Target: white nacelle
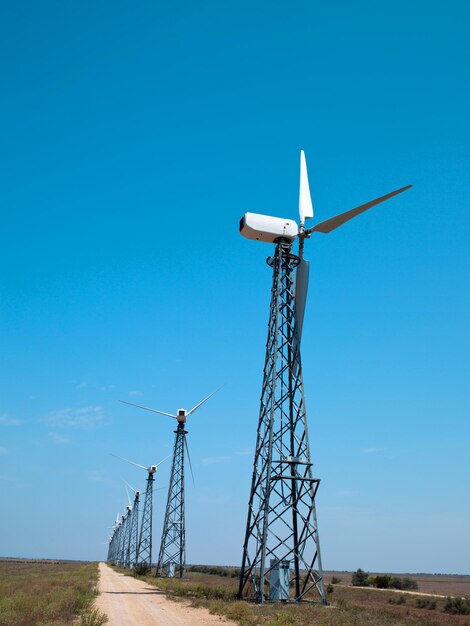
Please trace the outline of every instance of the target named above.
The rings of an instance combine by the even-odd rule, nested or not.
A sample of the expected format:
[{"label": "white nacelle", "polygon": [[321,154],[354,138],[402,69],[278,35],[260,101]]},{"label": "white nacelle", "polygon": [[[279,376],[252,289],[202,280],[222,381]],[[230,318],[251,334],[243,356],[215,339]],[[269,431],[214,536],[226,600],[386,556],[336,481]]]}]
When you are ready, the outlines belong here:
[{"label": "white nacelle", "polygon": [[282,238],[293,241],[298,235],[298,224],[293,220],[252,213],[245,213],[240,222],[240,233],[248,239],[273,243]]}]

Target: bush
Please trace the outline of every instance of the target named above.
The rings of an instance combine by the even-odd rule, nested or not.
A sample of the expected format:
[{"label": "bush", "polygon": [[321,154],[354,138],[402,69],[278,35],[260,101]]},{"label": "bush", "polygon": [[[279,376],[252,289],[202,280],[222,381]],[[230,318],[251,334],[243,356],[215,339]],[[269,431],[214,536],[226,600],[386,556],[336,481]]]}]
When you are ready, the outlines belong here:
[{"label": "bush", "polygon": [[390,587],[392,588],[402,590],[418,590],[418,585],[416,581],[408,577],[401,578],[399,577],[391,577]]},{"label": "bush", "polygon": [[402,589],[407,590],[417,590],[418,588],[418,582],[408,577],[404,577],[402,580]]},{"label": "bush", "polygon": [[470,614],[470,597],[460,598],[462,597],[447,597],[444,607],[445,612],[453,614],[466,615]]},{"label": "bush", "polygon": [[334,588],[333,584],[329,583],[331,584],[328,584],[326,589],[327,593],[331,594],[332,593],[334,592]]},{"label": "bush", "polygon": [[377,575],[375,578],[375,582],[374,586],[377,588],[382,589],[386,589],[390,588],[392,579],[391,575]]},{"label": "bush", "polygon": [[389,598],[389,603],[392,604],[401,605],[406,603],[406,599],[404,595],[398,595],[400,596],[396,597]]},{"label": "bush", "polygon": [[352,574],[352,585],[355,586],[368,586],[369,584],[369,577],[367,573],[365,572],[360,568],[358,568],[358,570]]},{"label": "bush", "polygon": [[331,580],[332,585],[333,584],[337,584],[341,583],[341,581],[342,579],[338,577],[334,576],[333,576]]},{"label": "bush", "polygon": [[434,610],[436,607],[436,601],[431,599],[420,598],[416,598],[416,607],[421,609],[425,609]]},{"label": "bush", "polygon": [[137,563],[133,570],[133,571],[135,575],[140,576],[144,576],[149,574],[151,570],[151,568],[149,564],[145,562],[141,563]]},{"label": "bush", "polygon": [[223,577],[238,578],[240,575],[240,568],[232,567],[213,566],[199,565],[192,565],[187,568],[189,572],[196,572],[206,574],[214,575],[218,575]]}]

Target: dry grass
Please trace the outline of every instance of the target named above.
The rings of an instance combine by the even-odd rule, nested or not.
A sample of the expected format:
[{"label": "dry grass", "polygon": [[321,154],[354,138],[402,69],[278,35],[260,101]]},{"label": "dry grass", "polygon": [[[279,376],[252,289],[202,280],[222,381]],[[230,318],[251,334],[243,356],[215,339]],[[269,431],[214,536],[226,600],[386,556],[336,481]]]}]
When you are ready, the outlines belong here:
[{"label": "dry grass", "polygon": [[[269,604],[261,606],[246,602],[235,601],[238,581],[232,578],[201,573],[189,572],[187,579],[157,579],[150,576],[145,578],[146,582],[167,591],[170,598],[177,600],[185,598],[191,601],[193,605],[206,607],[211,613],[225,616],[243,626],[342,626],[442,626],[447,624],[457,626],[470,626],[470,616],[449,615],[443,612],[445,600],[437,598],[435,608],[418,608],[419,600],[423,597],[406,594],[405,600],[397,604],[399,594],[388,590],[366,589],[335,585],[330,600],[332,606],[326,607],[305,603],[295,605]],[[121,570],[125,574],[129,571]]]},{"label": "dry grass", "polygon": [[69,626],[77,621],[87,626],[99,626],[105,623],[104,617],[93,611],[91,605],[96,595],[96,587],[99,575],[97,563],[13,561],[0,560],[0,626]]}]

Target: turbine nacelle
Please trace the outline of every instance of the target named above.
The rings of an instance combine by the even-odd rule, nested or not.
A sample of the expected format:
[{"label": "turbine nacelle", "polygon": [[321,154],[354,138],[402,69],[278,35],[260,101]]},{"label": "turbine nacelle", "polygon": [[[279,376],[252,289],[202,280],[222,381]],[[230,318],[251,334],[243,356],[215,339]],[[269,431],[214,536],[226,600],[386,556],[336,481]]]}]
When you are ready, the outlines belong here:
[{"label": "turbine nacelle", "polygon": [[[305,221],[313,217],[313,209],[310,192],[307,169],[304,151],[301,149],[300,165],[299,212],[300,228],[294,220],[253,213],[245,213],[240,222],[240,233],[248,239],[272,243],[277,243],[281,240],[286,240],[292,242],[299,236],[301,249],[303,247],[303,239],[308,237],[314,232],[328,233],[360,214],[382,202],[410,188],[411,185],[404,187],[317,224],[311,228],[305,228]],[[302,250],[299,256],[303,257]]]},{"label": "turbine nacelle", "polygon": [[240,222],[240,233],[248,239],[270,243],[274,243],[282,239],[290,241],[294,241],[300,232],[297,223],[293,220],[253,213],[245,213]]},{"label": "turbine nacelle", "polygon": [[184,423],[186,422],[187,412],[185,409],[178,409],[177,412],[176,418],[179,423]]}]

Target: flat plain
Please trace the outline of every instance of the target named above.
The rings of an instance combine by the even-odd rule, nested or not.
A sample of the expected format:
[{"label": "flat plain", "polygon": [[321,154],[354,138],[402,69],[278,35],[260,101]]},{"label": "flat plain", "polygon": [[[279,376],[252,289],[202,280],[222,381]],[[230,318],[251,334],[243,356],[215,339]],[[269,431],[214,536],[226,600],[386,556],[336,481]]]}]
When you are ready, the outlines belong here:
[{"label": "flat plain", "polygon": [[30,560],[0,559],[0,626],[68,626],[74,623],[86,623],[88,617],[94,620],[95,626],[105,623],[95,615],[96,619],[92,618],[91,606],[96,596],[98,577],[98,563]]},{"label": "flat plain", "polygon": [[441,626],[445,625],[470,626],[470,615],[457,615],[444,612],[446,596],[461,596],[469,592],[470,577],[452,576],[410,575],[418,582],[418,592],[406,592],[349,586],[351,572],[328,572],[325,577],[327,584],[333,576],[341,579],[341,583],[333,585],[333,590],[329,595],[330,607],[323,607],[307,602],[295,605],[277,604],[256,605],[248,602],[234,601],[237,590],[237,578],[232,576],[234,568],[217,568],[227,570],[225,575],[189,571],[186,580],[170,579],[157,579],[152,576],[144,577],[145,582],[167,592],[169,597],[177,601],[191,601],[193,605],[207,608],[211,613],[225,617],[243,626],[356,626]]}]

